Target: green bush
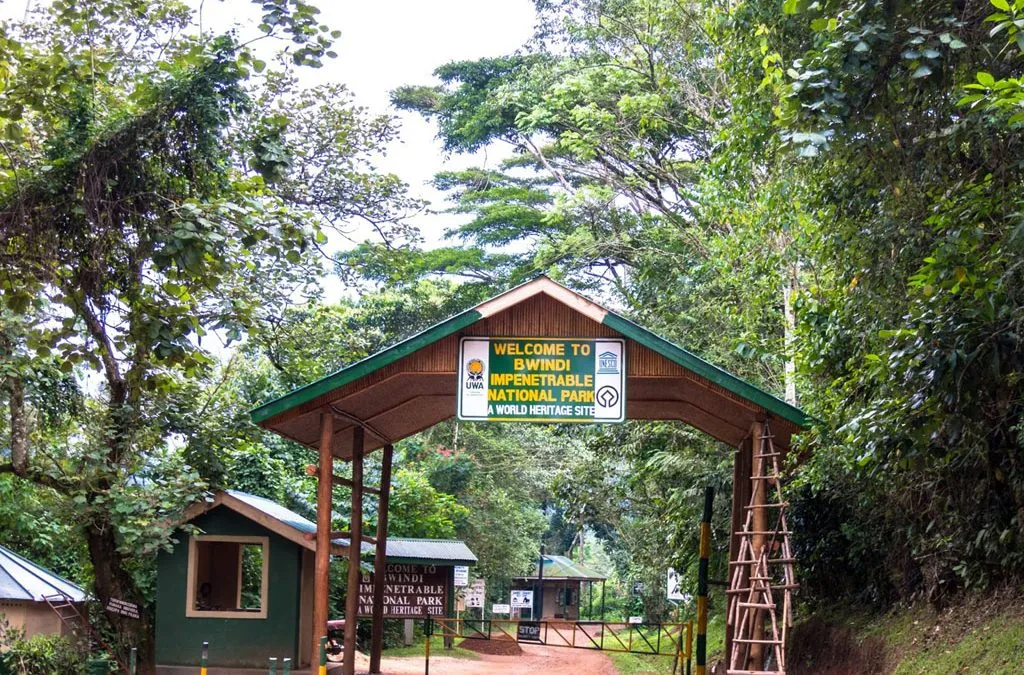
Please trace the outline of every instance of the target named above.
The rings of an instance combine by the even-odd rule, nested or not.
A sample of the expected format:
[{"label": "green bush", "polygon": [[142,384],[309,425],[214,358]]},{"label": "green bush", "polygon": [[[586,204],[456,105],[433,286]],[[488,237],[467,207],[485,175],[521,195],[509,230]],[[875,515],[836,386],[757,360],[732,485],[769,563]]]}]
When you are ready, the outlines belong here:
[{"label": "green bush", "polygon": [[10,627],[4,618],[0,615],[0,675],[63,675],[86,672],[87,655],[72,638],[54,635],[38,635],[27,639],[20,629]]}]

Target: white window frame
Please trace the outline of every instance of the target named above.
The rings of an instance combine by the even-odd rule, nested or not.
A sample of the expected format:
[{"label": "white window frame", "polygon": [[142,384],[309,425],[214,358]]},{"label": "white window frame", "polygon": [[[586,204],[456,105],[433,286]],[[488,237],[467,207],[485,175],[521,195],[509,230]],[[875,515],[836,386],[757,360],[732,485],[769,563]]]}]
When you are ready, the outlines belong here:
[{"label": "white window frame", "polygon": [[[185,616],[191,618],[267,619],[268,606],[269,570],[269,537],[265,536],[203,535],[192,535],[189,539],[187,574]],[[233,611],[199,610],[195,608],[196,594],[196,567],[198,563],[198,553],[197,546],[198,542],[228,542],[243,545],[260,545],[262,549],[262,558],[261,599],[259,611]],[[236,604],[241,604],[242,573],[240,568],[238,574],[239,585]],[[243,555],[239,554],[239,567],[241,568]]]}]

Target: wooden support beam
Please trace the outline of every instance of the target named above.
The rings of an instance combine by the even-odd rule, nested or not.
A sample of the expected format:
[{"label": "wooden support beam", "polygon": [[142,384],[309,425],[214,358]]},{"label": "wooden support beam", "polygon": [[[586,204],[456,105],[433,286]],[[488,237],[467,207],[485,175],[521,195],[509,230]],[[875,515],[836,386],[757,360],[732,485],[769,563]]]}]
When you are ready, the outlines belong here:
[{"label": "wooden support beam", "polygon": [[[334,484],[347,487],[354,489],[355,485],[352,480],[338,476],[333,477]],[[368,493],[378,495],[380,494],[380,488],[362,485],[361,488],[362,493]]]},{"label": "wooden support beam", "polygon": [[[733,577],[733,567],[739,556],[741,537],[740,533],[743,528],[745,517],[745,507],[749,504],[752,482],[747,478],[752,475],[752,463],[754,451],[754,445],[751,437],[747,436],[740,444],[734,457],[734,468],[731,518],[732,524],[732,534],[729,547],[729,579]],[[733,638],[737,626],[727,623],[725,639],[725,651],[726,659],[731,659]],[[749,571],[745,568],[740,571],[741,576],[740,587],[746,587],[748,583]]]},{"label": "wooden support beam", "polygon": [[[332,479],[335,486],[340,486],[352,488],[353,484],[352,480],[338,475],[333,475]],[[378,495],[380,494],[380,488],[371,486],[364,486],[362,488],[363,492]],[[311,476],[317,475],[318,471],[317,465],[306,465],[305,472]]]},{"label": "wooden support beam", "polygon": [[[347,586],[344,640],[344,657],[342,675],[354,675],[355,670],[356,633],[358,618],[359,584],[361,575],[360,568],[360,559],[361,547],[353,544],[349,549],[347,577]],[[362,540],[362,508],[364,429],[358,426],[353,428],[353,435],[351,511],[351,541],[354,543]],[[321,471],[323,471],[323,460],[321,460]]]},{"label": "wooden support beam", "polygon": [[[341,538],[351,539],[351,531],[331,531],[330,536],[331,540]],[[362,537],[362,541],[371,544],[376,544],[376,538],[365,534]],[[316,539],[316,533],[306,533],[302,535],[305,540],[312,541]]]},{"label": "wooden support beam", "polygon": [[309,664],[319,663],[320,638],[327,634],[329,594],[330,539],[333,487],[331,478],[333,471],[333,457],[332,448],[334,415],[328,410],[321,412],[320,429],[319,468],[317,491],[317,528],[314,573],[314,590],[312,632],[312,640]]},{"label": "wooden support beam", "polygon": [[386,554],[390,490],[393,453],[393,446],[389,444],[384,446],[381,471],[381,487],[378,504],[377,541],[374,564],[374,577],[371,646],[369,673],[374,675],[381,672],[380,666],[384,632],[383,615],[384,590],[386,579]]},{"label": "wooden support beam", "polygon": [[[751,504],[748,508],[753,511],[753,530],[755,534],[751,535],[753,553],[755,562],[761,557],[767,544],[767,537],[762,533],[768,529],[766,482],[759,480],[751,480]],[[754,622],[750,647],[750,661],[747,667],[757,670],[764,668],[764,627],[765,613],[763,609],[758,608],[752,613]],[[751,427],[752,459],[752,472],[749,476],[763,476],[765,460],[763,456],[762,441],[764,434],[764,424],[756,421]],[[756,562],[751,568],[751,576],[755,576]]]}]

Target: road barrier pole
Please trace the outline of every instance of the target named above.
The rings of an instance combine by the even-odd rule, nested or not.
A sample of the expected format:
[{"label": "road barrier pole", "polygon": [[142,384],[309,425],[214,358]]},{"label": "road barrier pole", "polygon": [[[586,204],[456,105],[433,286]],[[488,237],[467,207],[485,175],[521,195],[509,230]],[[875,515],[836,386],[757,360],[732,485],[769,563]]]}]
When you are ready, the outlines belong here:
[{"label": "road barrier pole", "polygon": [[696,653],[696,675],[706,675],[707,637],[708,593],[709,560],[711,537],[711,523],[714,489],[708,485],[705,492],[704,508],[700,528],[698,580]]},{"label": "road barrier pole", "polygon": [[137,669],[137,647],[132,647],[130,652],[129,659],[129,669],[130,675],[136,675]]},{"label": "road barrier pole", "polygon": [[291,670],[292,662],[291,658],[284,658],[282,666],[283,668],[282,675],[291,675]]},{"label": "road barrier pole", "polygon": [[686,675],[691,675],[691,667],[693,659],[693,622],[689,621],[687,624],[686,637],[687,642],[686,651]]},{"label": "road barrier pole", "polygon": [[425,621],[424,627],[425,641],[425,668],[424,675],[429,675],[429,664],[432,635],[432,621],[430,616],[428,616]]},{"label": "road barrier pole", "polygon": [[202,644],[202,648],[200,666],[200,675],[208,675],[208,660],[209,644],[206,640]]},{"label": "road barrier pole", "polygon": [[269,657],[269,675],[276,675],[277,671],[277,657]]},{"label": "road barrier pole", "polygon": [[[325,636],[321,636],[319,643],[319,675],[327,675],[327,655],[326,646],[328,638]],[[352,658],[352,656],[346,653],[342,658]]]}]

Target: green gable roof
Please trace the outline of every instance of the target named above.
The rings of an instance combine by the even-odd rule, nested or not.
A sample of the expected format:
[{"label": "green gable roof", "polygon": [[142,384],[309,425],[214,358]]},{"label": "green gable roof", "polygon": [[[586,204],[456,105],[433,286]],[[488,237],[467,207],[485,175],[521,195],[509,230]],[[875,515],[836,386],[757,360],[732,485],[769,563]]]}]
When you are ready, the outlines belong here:
[{"label": "green gable roof", "polygon": [[428,346],[450,335],[455,334],[483,318],[475,309],[470,309],[429,328],[424,331],[379,352],[343,368],[333,373],[271,401],[254,408],[251,412],[251,420],[258,424],[342,386],[374,372],[418,350]]},{"label": "green gable roof", "polygon": [[[377,353],[255,408],[251,412],[251,419],[258,424],[342,386],[374,372],[444,338],[455,334],[483,318],[477,308],[473,308],[435,325],[422,332]],[[802,410],[753,385],[625,318],[605,309],[604,325],[639,343],[681,366],[739,396],[800,427],[808,426],[810,419]],[[543,281],[555,283],[542,276]],[[523,286],[537,282],[533,279]]]},{"label": "green gable roof", "polygon": [[[543,578],[548,579],[602,580],[607,577],[588,568],[581,563],[575,562],[566,556],[554,555],[543,555],[543,561],[544,567]],[[538,578],[538,569],[535,565],[529,576],[517,577],[517,579],[531,580]]]}]

